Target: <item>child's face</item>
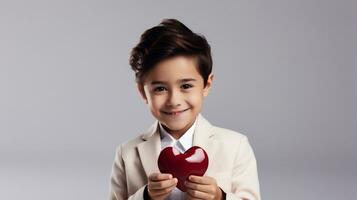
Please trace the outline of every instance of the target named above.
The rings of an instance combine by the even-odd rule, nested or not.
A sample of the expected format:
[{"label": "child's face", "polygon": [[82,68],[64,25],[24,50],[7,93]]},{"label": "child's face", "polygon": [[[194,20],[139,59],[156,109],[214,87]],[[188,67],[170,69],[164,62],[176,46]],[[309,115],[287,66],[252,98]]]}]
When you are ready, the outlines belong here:
[{"label": "child's face", "polygon": [[194,58],[178,56],[160,62],[150,71],[146,75],[143,81],[143,85],[138,84],[138,89],[145,101],[148,105],[154,117],[160,121],[171,133],[176,132],[174,133],[182,134],[193,124],[196,117],[201,111],[203,100],[208,94],[212,84],[213,74],[210,75],[207,82],[206,87],[204,87],[204,82],[202,77],[196,67],[196,62]]}]

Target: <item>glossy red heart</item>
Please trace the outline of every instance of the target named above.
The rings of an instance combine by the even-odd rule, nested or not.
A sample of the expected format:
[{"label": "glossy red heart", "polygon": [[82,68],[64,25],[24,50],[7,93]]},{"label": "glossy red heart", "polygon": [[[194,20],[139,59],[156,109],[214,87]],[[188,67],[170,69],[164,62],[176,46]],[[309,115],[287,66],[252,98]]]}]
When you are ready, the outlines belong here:
[{"label": "glossy red heart", "polygon": [[185,180],[191,175],[203,176],[207,170],[209,161],[208,156],[204,149],[198,146],[193,146],[182,154],[176,149],[172,147],[167,147],[162,150],[159,156],[158,161],[158,166],[161,173],[170,173],[179,180],[177,186],[181,191],[186,192],[186,188],[184,185]]}]

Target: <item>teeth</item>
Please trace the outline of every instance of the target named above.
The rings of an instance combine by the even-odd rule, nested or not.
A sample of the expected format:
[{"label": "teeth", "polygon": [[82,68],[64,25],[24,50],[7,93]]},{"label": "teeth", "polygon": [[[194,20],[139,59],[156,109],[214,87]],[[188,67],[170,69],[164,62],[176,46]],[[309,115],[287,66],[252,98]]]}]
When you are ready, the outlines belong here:
[{"label": "teeth", "polygon": [[177,115],[187,110],[182,110],[184,111],[174,112],[167,112],[167,114],[172,115]]}]

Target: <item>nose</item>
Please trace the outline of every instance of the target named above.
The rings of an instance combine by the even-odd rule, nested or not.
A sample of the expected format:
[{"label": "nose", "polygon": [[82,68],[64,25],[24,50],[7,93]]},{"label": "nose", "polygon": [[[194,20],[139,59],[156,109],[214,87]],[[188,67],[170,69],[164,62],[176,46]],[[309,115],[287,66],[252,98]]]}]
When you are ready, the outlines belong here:
[{"label": "nose", "polygon": [[167,106],[172,107],[177,107],[181,105],[181,102],[182,96],[180,92],[175,90],[172,90],[169,94],[167,101]]}]

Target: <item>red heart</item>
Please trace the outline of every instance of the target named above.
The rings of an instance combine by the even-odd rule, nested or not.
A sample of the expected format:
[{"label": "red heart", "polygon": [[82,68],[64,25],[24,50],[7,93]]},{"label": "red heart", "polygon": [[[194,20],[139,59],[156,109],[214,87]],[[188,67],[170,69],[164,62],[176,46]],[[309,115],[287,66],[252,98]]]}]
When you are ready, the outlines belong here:
[{"label": "red heart", "polygon": [[194,146],[189,149],[183,154],[182,154],[176,149],[172,147],[167,147],[161,151],[158,160],[158,165],[161,173],[170,173],[179,180],[177,186],[181,191],[186,192],[186,188],[184,185],[185,180],[191,175],[203,176],[206,171],[208,167],[208,156],[204,149],[198,146]]}]

